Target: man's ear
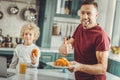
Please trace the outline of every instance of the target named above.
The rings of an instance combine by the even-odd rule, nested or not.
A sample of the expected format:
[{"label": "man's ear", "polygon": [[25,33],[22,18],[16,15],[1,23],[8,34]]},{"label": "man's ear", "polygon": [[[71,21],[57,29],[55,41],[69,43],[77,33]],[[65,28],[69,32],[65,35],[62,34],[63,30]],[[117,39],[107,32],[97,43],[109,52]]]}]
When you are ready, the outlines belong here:
[{"label": "man's ear", "polygon": [[96,16],[97,19],[99,15],[99,14],[97,11]]}]

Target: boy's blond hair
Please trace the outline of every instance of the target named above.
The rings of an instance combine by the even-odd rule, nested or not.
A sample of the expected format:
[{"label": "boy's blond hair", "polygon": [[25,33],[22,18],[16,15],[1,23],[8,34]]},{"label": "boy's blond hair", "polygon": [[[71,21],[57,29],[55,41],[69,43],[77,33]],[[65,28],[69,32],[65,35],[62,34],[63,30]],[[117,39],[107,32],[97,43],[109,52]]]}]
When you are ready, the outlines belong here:
[{"label": "boy's blond hair", "polygon": [[34,32],[35,42],[39,37],[40,33],[40,29],[39,28],[36,24],[32,23],[28,23],[30,24],[26,24],[22,26],[20,36],[22,39],[24,35],[24,32],[27,30],[32,30]]}]

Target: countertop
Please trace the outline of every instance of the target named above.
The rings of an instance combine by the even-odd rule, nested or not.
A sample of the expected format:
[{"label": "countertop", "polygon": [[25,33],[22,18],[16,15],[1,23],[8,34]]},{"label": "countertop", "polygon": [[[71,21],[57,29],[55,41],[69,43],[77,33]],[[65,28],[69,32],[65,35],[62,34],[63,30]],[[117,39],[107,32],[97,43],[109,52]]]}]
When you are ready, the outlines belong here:
[{"label": "countertop", "polygon": [[32,69],[27,69],[27,71],[25,75],[23,74],[19,74],[19,72],[14,70],[9,70],[7,71],[14,72],[17,74],[13,76],[8,78],[4,78],[0,77],[0,80],[75,80],[74,77],[74,73],[70,73],[70,72],[63,73],[62,69],[36,69],[30,68]]},{"label": "countertop", "polygon": [[[68,71],[65,73],[64,74],[62,69],[27,69],[27,73],[24,75],[25,74],[20,74],[16,71],[14,70],[10,70],[10,68],[8,71],[17,73],[13,76],[8,78],[4,78],[0,77],[0,80],[75,80],[74,75],[74,73],[71,73]],[[109,73],[105,74],[107,75],[107,80],[120,80],[120,78],[116,76]]]},{"label": "countertop", "polygon": [[120,77],[118,77],[112,74],[107,72],[106,77],[107,75],[107,80],[120,80]]},{"label": "countertop", "polygon": [[[46,52],[59,53],[58,48],[40,48],[41,52]],[[110,53],[109,56],[110,59],[120,62],[120,53],[119,55],[113,54],[110,52],[108,53]],[[0,48],[0,51],[14,51],[14,48]],[[73,52],[71,53],[69,54],[71,54],[75,53]]]},{"label": "countertop", "polygon": [[[40,48],[41,52],[58,52],[58,49],[56,48]],[[14,51],[14,48],[0,48],[0,51]]]},{"label": "countertop", "polygon": [[[40,48],[40,51],[43,52],[50,52],[55,53],[59,53],[58,48]],[[14,48],[0,48],[0,51],[14,51]],[[73,50],[72,52],[69,54],[73,54]]]},{"label": "countertop", "polygon": [[110,59],[120,62],[120,54],[116,54],[110,53],[109,56]]}]

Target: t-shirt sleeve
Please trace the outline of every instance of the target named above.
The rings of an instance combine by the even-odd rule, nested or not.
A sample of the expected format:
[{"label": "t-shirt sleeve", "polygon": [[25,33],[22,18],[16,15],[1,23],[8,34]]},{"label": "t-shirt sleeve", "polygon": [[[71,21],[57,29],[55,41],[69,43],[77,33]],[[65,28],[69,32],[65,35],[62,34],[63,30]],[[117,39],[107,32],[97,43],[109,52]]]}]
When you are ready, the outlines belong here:
[{"label": "t-shirt sleeve", "polygon": [[97,37],[96,43],[95,47],[96,45],[96,51],[108,51],[110,46],[110,38],[104,33],[101,34],[101,35]]},{"label": "t-shirt sleeve", "polygon": [[74,33],[73,34],[72,38],[75,39],[75,35],[77,34],[78,29],[80,25],[79,24],[77,28],[76,28]]}]

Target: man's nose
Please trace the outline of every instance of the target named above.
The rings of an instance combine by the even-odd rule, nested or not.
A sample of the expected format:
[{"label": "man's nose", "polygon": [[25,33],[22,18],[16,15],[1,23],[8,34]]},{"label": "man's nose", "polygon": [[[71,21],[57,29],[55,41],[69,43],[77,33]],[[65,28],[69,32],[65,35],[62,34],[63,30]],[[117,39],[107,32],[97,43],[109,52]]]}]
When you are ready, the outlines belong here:
[{"label": "man's nose", "polygon": [[81,16],[85,19],[89,18],[88,17],[88,15],[86,13]]}]

